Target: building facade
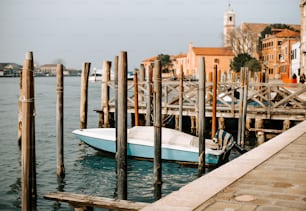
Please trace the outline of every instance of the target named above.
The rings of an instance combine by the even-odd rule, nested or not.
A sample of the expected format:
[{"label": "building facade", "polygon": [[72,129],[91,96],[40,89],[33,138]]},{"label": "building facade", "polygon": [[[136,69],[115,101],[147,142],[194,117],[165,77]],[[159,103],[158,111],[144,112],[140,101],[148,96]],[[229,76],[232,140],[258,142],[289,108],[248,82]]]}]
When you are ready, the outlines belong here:
[{"label": "building facade", "polygon": [[291,62],[290,75],[292,75],[294,74],[299,77],[301,75],[300,62],[300,42],[295,42],[297,43],[292,44],[291,53]]},{"label": "building facade", "polygon": [[288,29],[275,29],[272,35],[267,35],[262,41],[262,48],[261,55],[264,67],[265,70],[269,72],[269,78],[280,79],[291,78],[290,72],[291,60],[291,52],[293,44],[299,41],[300,33],[298,32],[292,31]]},{"label": "building facade", "polygon": [[220,47],[194,47],[192,43],[190,43],[186,56],[177,55],[178,56],[174,65],[175,73],[179,75],[180,66],[182,65],[184,70],[184,74],[190,78],[197,79],[199,74],[199,61],[201,57],[205,57],[205,70],[207,74],[208,74],[214,70],[214,66],[216,65],[223,75],[223,73],[229,73],[230,69],[230,63],[234,57],[234,53],[230,48]]},{"label": "building facade", "polygon": [[306,74],[306,0],[300,0],[300,17],[301,21],[300,36],[300,69],[302,75],[302,73]]}]

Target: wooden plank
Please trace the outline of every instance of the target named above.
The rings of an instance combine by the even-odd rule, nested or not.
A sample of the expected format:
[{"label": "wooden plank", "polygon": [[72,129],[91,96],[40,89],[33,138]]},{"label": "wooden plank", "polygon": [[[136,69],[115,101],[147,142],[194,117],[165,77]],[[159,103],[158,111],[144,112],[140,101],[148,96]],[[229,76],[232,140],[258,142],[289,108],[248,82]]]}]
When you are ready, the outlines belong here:
[{"label": "wooden plank", "polygon": [[255,131],[253,132],[261,131],[267,133],[280,133],[285,132],[283,130],[271,129],[257,128],[250,128],[249,131]]},{"label": "wooden plank", "polygon": [[77,208],[78,207],[91,207],[102,208],[118,210],[140,210],[140,209],[145,207],[145,206],[149,205],[149,203],[139,202],[135,202],[124,200],[114,199],[103,197],[92,196],[88,195],[72,193],[64,192],[51,192],[44,195],[44,199],[59,201],[68,203],[72,206]]}]

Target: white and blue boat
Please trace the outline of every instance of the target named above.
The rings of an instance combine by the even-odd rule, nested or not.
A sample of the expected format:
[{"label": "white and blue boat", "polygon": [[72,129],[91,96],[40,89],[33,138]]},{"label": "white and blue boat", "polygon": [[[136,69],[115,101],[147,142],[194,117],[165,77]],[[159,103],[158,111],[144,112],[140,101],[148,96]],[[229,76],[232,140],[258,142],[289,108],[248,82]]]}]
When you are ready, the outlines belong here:
[{"label": "white and blue boat", "polygon": [[[162,127],[162,159],[169,161],[193,163],[197,163],[199,159],[199,138],[189,134],[172,129]],[[127,155],[133,157],[148,159],[154,159],[154,126],[136,126],[128,129],[128,136]],[[116,153],[116,128],[92,128],[90,129],[79,129],[73,131],[77,138],[97,150],[113,153]],[[233,137],[231,134],[219,129],[213,140],[206,139],[205,156],[206,165],[219,165],[227,158],[234,144]]]}]

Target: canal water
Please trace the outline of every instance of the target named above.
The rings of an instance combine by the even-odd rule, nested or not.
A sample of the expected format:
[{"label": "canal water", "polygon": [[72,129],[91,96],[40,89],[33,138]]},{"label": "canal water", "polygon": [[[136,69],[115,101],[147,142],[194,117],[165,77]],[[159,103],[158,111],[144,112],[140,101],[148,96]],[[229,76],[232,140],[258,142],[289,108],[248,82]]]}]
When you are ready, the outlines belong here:
[{"label": "canal water", "polygon": [[[115,158],[103,156],[96,151],[85,145],[80,144],[79,140],[75,138],[71,132],[79,127],[80,80],[80,77],[64,77],[64,155],[65,171],[66,175],[63,181],[58,180],[56,174],[56,78],[50,77],[35,77],[35,98],[36,116],[35,120],[36,128],[36,144],[37,190],[38,195],[37,210],[74,210],[66,203],[59,203],[43,199],[43,195],[48,192],[62,191],[113,198],[116,194],[116,176],[115,171],[116,167]],[[0,188],[0,210],[20,210],[21,204],[21,172],[20,151],[17,140],[18,107],[19,87],[19,78],[0,78]],[[143,161],[128,159],[128,200],[146,202],[154,202],[153,189],[153,163],[148,161]],[[164,196],[176,190],[197,178],[197,168],[184,167],[174,163],[163,163],[163,179],[162,192]],[[89,83],[88,127],[97,127],[98,123],[98,115],[92,110],[101,108],[101,83]]]}]

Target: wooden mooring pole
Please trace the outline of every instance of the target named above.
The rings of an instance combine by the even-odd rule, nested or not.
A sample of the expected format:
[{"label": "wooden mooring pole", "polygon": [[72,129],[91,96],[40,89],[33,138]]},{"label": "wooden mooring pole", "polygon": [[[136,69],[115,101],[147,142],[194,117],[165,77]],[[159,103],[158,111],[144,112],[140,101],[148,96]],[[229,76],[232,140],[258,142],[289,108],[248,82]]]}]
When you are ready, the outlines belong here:
[{"label": "wooden mooring pole", "polygon": [[205,112],[206,108],[205,105],[206,87],[206,83],[205,58],[201,57],[199,61],[199,89],[198,93],[199,97],[198,109],[199,113],[198,115],[199,125],[199,133],[198,131],[199,137],[199,155],[198,172],[199,177],[205,173],[205,122]]},{"label": "wooden mooring pole", "polygon": [[109,61],[104,61],[103,64],[103,68],[102,83],[102,87],[101,85],[102,91],[102,109],[101,109],[103,112],[103,127],[106,128],[110,127],[109,112],[109,87],[107,83],[110,79],[111,62]]},{"label": "wooden mooring pole", "polygon": [[183,81],[184,77],[183,66],[181,63],[180,68],[180,76],[179,91],[180,89],[179,96],[179,127],[178,127],[180,132],[181,131],[183,130],[183,125],[182,127],[183,121],[183,94],[184,90]]},{"label": "wooden mooring pole", "polygon": [[245,135],[246,123],[247,109],[247,105],[248,91],[249,75],[248,68],[246,67],[243,68],[244,80],[244,84],[243,101],[242,115],[241,136],[241,146],[244,146],[245,144]]},{"label": "wooden mooring pole", "polygon": [[65,176],[64,159],[64,143],[63,136],[64,138],[63,131],[63,127],[64,123],[63,118],[63,111],[64,113],[63,106],[64,100],[63,96],[64,86],[63,81],[64,83],[63,76],[63,65],[61,64],[57,64],[56,76],[57,80],[57,86],[56,90],[57,94],[56,113],[56,126],[57,146],[57,174],[58,176],[63,178]]},{"label": "wooden mooring pole", "polygon": [[127,52],[123,51],[120,54],[119,58],[118,81],[118,96],[120,96],[118,99],[118,119],[121,120],[117,122],[117,128],[116,128],[118,135],[118,148],[116,156],[117,164],[117,187],[118,199],[127,200],[127,73],[128,69],[127,56]]},{"label": "wooden mooring pole", "polygon": [[22,127],[21,164],[22,192],[21,196],[22,204],[22,211],[32,210],[36,208],[36,175],[35,152],[35,141],[34,110],[34,73],[33,52],[27,52],[22,73],[22,91],[23,95],[21,99],[22,105]]},{"label": "wooden mooring pole", "polygon": [[240,93],[239,110],[238,127],[237,141],[240,146],[241,146],[243,141],[242,140],[243,136],[242,133],[244,133],[243,118],[243,113],[244,101],[245,83],[245,69],[242,67],[240,71],[240,78],[241,84]]},{"label": "wooden mooring pole", "polygon": [[152,68],[151,66],[147,66],[146,69],[146,88],[147,86],[146,93],[146,126],[151,126],[151,111],[152,105],[151,107],[152,101],[151,103],[152,99],[151,97],[152,89],[151,83],[152,81],[152,74],[151,72]]},{"label": "wooden mooring pole", "polygon": [[18,145],[21,146],[22,132],[22,103],[21,99],[23,95],[22,90],[22,73],[23,69],[21,72],[21,75],[19,85],[19,92],[18,109]]},{"label": "wooden mooring pole", "polygon": [[134,83],[134,112],[135,126],[138,126],[139,124],[139,116],[138,99],[138,72],[136,68],[134,71],[134,79],[133,77]]},{"label": "wooden mooring pole", "polygon": [[[115,118],[115,122],[114,127],[117,128],[118,122],[118,63],[119,57],[117,56],[115,56],[114,61],[114,90],[115,106],[115,112],[114,116]],[[118,132],[116,129],[116,151],[117,153],[118,145],[117,147],[118,141]]]},{"label": "wooden mooring pole", "polygon": [[91,63],[87,62],[86,61],[83,65],[81,79],[81,90],[80,109],[80,129],[88,128],[87,127],[87,121],[88,103],[88,78],[89,76]]},{"label": "wooden mooring pole", "polygon": [[217,120],[216,115],[217,99],[217,76],[218,66],[216,65],[214,66],[213,79],[213,92],[212,115],[212,129],[211,138],[213,139],[214,136],[216,132],[216,126]]},{"label": "wooden mooring pole", "polygon": [[154,195],[155,199],[160,199],[162,194],[161,190],[162,182],[162,174],[161,145],[162,139],[161,141],[162,133],[162,128],[161,101],[162,97],[161,86],[161,64],[160,60],[156,60],[154,64],[154,72],[153,70],[154,78],[153,76],[154,82],[154,90],[153,94],[154,110]]},{"label": "wooden mooring pole", "polygon": [[141,87],[141,89],[139,91],[139,98],[142,103],[144,100],[144,94],[145,94],[143,90],[144,86],[145,76],[145,68],[143,64],[140,65],[139,74],[139,80]]}]

